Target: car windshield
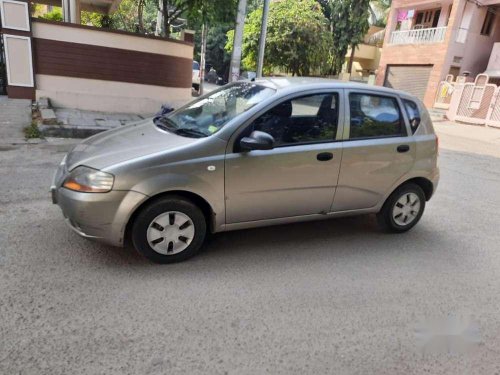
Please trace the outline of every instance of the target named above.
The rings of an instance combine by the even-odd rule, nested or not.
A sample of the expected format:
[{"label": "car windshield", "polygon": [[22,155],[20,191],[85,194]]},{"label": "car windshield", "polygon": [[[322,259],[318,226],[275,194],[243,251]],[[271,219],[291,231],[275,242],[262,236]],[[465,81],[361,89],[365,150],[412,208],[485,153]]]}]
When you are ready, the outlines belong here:
[{"label": "car windshield", "polygon": [[224,125],[237,116],[274,94],[276,90],[272,88],[257,84],[253,82],[237,82],[225,86],[183,107],[178,110],[163,116],[159,116],[154,119],[155,125],[160,128],[182,136],[197,138],[207,137],[219,131]]}]

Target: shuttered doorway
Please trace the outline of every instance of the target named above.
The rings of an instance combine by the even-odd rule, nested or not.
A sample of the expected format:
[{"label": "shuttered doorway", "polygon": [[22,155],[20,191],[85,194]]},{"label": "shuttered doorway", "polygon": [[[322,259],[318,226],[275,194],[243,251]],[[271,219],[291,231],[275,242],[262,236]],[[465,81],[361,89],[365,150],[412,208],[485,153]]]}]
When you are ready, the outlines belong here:
[{"label": "shuttered doorway", "polygon": [[424,98],[427,88],[430,75],[432,69],[432,65],[401,65],[395,66],[390,64],[387,68],[384,86],[407,92],[417,97],[421,100]]}]

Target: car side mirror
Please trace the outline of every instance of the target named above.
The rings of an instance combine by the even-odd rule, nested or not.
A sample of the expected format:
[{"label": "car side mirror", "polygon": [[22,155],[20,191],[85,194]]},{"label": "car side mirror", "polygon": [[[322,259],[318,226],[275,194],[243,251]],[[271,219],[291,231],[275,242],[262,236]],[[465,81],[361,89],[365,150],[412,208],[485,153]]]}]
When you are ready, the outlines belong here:
[{"label": "car side mirror", "polygon": [[412,129],[416,129],[420,124],[421,122],[421,118],[419,117],[415,117],[410,120],[410,124]]},{"label": "car side mirror", "polygon": [[240,144],[242,151],[261,150],[269,150],[274,148],[274,144],[275,140],[270,134],[260,131],[253,131],[249,137],[245,137],[241,139]]}]

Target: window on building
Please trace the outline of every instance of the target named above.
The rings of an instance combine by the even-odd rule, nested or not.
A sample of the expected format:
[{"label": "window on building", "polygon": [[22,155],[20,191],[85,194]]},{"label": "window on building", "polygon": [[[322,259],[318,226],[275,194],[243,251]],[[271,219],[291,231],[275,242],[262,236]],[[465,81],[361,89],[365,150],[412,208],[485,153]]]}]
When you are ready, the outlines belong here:
[{"label": "window on building", "polygon": [[493,27],[496,14],[488,10],[485,17],[481,31],[481,35],[485,35],[489,36],[491,33]]},{"label": "window on building", "polygon": [[353,93],[349,95],[350,109],[350,139],[359,139],[388,137],[407,136],[406,131],[397,100],[395,98],[369,94]]}]

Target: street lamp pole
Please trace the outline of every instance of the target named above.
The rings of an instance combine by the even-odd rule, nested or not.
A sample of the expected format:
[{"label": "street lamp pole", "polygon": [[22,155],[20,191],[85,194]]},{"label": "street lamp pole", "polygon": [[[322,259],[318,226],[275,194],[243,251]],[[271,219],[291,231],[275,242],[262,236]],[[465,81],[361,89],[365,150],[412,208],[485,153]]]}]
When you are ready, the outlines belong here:
[{"label": "street lamp pole", "polygon": [[267,30],[267,24],[269,9],[270,0],[264,0],[263,11],[261,26],[261,31],[259,41],[258,59],[257,66],[257,71],[256,73],[258,78],[262,77],[264,58],[265,46]]}]

